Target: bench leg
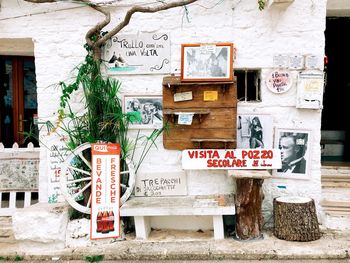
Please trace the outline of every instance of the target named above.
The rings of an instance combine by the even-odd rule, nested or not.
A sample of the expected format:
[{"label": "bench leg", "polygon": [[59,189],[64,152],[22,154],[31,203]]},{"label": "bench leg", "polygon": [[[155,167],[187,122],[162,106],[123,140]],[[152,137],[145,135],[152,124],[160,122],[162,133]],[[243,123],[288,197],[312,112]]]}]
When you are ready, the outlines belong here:
[{"label": "bench leg", "polygon": [[215,241],[216,240],[224,239],[224,233],[223,216],[221,215],[214,215],[213,218],[214,237]]},{"label": "bench leg", "polygon": [[150,221],[150,217],[136,216],[134,218],[135,224],[136,238],[139,239],[147,239],[151,230]]}]

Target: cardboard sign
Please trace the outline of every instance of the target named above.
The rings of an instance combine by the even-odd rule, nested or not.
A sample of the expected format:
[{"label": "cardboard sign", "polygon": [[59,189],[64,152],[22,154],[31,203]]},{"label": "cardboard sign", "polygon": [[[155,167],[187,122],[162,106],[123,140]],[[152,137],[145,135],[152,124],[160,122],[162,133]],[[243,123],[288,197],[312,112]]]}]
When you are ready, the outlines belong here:
[{"label": "cardboard sign", "polygon": [[227,169],[225,170],[234,169],[281,169],[281,155],[279,149],[233,149],[227,150],[205,149],[201,149],[199,150],[184,150],[182,153],[182,168],[186,170],[195,170],[218,169]]},{"label": "cardboard sign", "polygon": [[137,174],[135,185],[135,196],[150,196],[154,197],[159,196],[172,196],[187,195],[186,172],[182,171],[151,172],[153,173],[141,172]]},{"label": "cardboard sign", "polygon": [[92,191],[91,196],[91,200],[90,239],[115,238],[120,237],[120,220],[119,216],[120,198],[120,144],[92,144],[92,176],[91,180],[92,184],[91,187]]},{"label": "cardboard sign", "polygon": [[204,91],[204,101],[217,101],[218,99],[218,91]]}]

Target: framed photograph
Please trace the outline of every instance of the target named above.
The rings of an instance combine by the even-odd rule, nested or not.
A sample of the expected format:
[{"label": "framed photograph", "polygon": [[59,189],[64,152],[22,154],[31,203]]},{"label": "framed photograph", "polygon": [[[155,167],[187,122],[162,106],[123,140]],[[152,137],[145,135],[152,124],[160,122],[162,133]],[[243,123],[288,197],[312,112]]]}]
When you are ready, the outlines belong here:
[{"label": "framed photograph", "polygon": [[240,149],[268,148],[273,149],[273,120],[271,115],[259,114],[238,114],[237,117],[237,148]]},{"label": "framed photograph", "polygon": [[151,129],[158,128],[162,127],[163,123],[163,115],[162,96],[144,95],[123,95],[123,108],[125,113],[132,113],[133,120],[129,127],[132,129]]},{"label": "framed photograph", "polygon": [[233,43],[218,43],[216,44],[182,44],[181,55],[181,81],[233,81]]},{"label": "framed photograph", "polygon": [[275,148],[279,148],[281,151],[282,168],[277,170],[273,170],[273,175],[279,177],[285,178],[304,179],[308,179],[309,169],[310,164],[311,160],[310,159],[311,131],[309,130],[300,130],[288,129],[276,128],[275,135]]}]

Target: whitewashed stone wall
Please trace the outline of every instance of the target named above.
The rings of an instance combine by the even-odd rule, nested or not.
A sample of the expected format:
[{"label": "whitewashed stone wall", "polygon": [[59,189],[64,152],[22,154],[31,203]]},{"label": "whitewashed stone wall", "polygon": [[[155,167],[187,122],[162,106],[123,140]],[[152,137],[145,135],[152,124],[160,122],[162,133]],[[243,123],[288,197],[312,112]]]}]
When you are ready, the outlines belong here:
[{"label": "whitewashed stone wall", "polygon": [[[238,113],[263,113],[272,115],[275,127],[312,129],[312,162],[309,180],[267,180],[264,185],[266,197],[264,204],[267,219],[271,212],[273,197],[285,194],[309,195],[319,201],[321,192],[320,179],[320,134],[321,112],[316,110],[301,110],[295,108],[296,92],[295,86],[285,94],[277,95],[269,92],[264,84],[264,76],[273,66],[273,55],[277,53],[306,54],[314,54],[323,60],[324,48],[324,36],[326,9],[326,0],[308,1],[296,0],[290,5],[273,5],[262,12],[258,10],[257,0],[223,0],[201,0],[188,7],[190,23],[187,20],[184,8],[179,8],[155,14],[136,14],[128,26],[120,33],[169,32],[171,37],[171,67],[173,73],[180,73],[180,44],[200,42],[234,42],[237,50],[234,68],[262,68],[262,103],[249,103],[239,102]],[[84,59],[85,53],[83,48],[85,32],[98,21],[103,18],[102,15],[88,8],[72,4],[59,3],[36,5],[21,1],[3,0],[0,12],[0,38],[31,38],[34,43],[34,49],[38,88],[39,116],[54,120],[59,101],[60,92],[55,84],[62,80],[68,79],[74,66]],[[190,171],[188,175],[188,193],[192,195],[205,194],[228,193],[234,191],[234,181],[226,177],[223,172],[202,172]],[[162,94],[162,75],[118,76],[122,83],[122,92],[130,94]],[[181,163],[180,152],[164,150],[160,139],[158,150],[154,150],[143,165],[143,169],[178,169]],[[40,201],[45,202],[47,198],[47,168],[45,149],[41,153],[40,176]],[[117,23],[129,7],[126,3],[130,4],[143,1],[121,1],[114,7],[109,7],[113,12],[112,20]],[[79,102],[81,96],[77,95],[74,102]]]}]

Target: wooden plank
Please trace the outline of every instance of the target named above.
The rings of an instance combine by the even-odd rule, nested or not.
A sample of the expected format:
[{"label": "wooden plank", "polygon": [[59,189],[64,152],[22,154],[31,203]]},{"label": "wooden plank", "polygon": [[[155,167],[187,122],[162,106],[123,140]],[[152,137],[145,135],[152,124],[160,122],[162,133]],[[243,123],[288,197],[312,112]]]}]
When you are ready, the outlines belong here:
[{"label": "wooden plank", "polygon": [[180,197],[135,197],[130,199],[121,207],[120,214],[122,216],[155,216],[178,215],[235,215],[235,210],[234,200],[233,196],[227,196],[227,202],[223,205],[219,205],[214,196],[182,196]]},{"label": "wooden plank", "polygon": [[167,76],[163,78],[163,85],[168,86],[177,86],[186,85],[211,84],[231,84],[235,83],[232,81],[208,82],[181,82],[181,78],[182,77],[173,75],[171,76]]},{"label": "wooden plank", "polygon": [[[171,150],[175,150],[194,149],[199,149],[199,145],[199,144],[194,142],[181,140],[163,140],[164,149],[165,148]],[[225,144],[221,142],[202,142],[200,146],[204,149],[225,149]],[[236,142],[231,142],[233,143],[226,143],[226,149],[232,149],[236,148]]]},{"label": "wooden plank", "polygon": [[224,109],[212,108],[210,110],[210,114],[198,116],[198,115],[193,116],[192,125],[181,125],[177,124],[178,118],[177,116],[168,115],[164,115],[164,123],[168,122],[170,130],[174,129],[195,128],[199,128],[206,129],[210,128],[221,129],[232,129],[236,130],[236,108]]},{"label": "wooden plank", "polygon": [[186,109],[179,110],[177,109],[169,109],[163,110],[163,114],[166,115],[171,115],[179,113],[183,113],[185,112],[197,114],[210,114],[210,110],[208,109],[188,108]]},{"label": "wooden plank", "polygon": [[262,170],[261,171],[257,170],[227,170],[227,174],[229,177],[233,177],[238,179],[241,178],[249,178],[264,179],[271,178],[272,176],[268,171]]},{"label": "wooden plank", "polygon": [[196,128],[191,128],[183,127],[185,128],[171,129],[167,132],[163,133],[165,139],[180,140],[178,139],[186,140],[206,138],[217,139],[236,139],[236,131],[233,129],[224,129],[210,128],[206,129]]},{"label": "wooden plank", "polygon": [[[176,91],[163,86],[163,109],[175,109],[198,108],[204,109],[211,108],[220,108],[237,107],[237,102],[236,87],[232,86],[225,89],[218,85],[209,85],[199,86],[193,87],[195,86],[182,86],[176,89]],[[174,102],[174,93],[188,92],[192,90],[192,95],[193,99],[189,101]],[[204,101],[204,91],[218,91],[218,100],[214,101]]]},{"label": "wooden plank", "polygon": [[350,207],[350,201],[343,201],[339,200],[335,201],[327,200],[320,201],[322,206],[326,206],[333,207],[333,206],[340,207]]}]

